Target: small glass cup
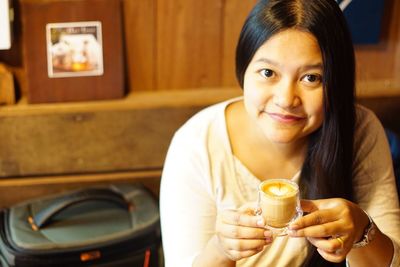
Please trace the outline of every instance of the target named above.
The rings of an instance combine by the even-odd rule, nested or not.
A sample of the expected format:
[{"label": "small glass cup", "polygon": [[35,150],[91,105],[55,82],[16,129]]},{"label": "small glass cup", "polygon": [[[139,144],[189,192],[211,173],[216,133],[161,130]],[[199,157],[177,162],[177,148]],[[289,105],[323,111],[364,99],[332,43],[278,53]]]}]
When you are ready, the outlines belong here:
[{"label": "small glass cup", "polygon": [[296,183],[286,179],[269,179],[260,183],[258,191],[257,215],[262,215],[266,223],[266,228],[271,230],[274,234],[279,236],[287,234],[287,226],[293,221],[303,215],[303,212],[300,205],[299,187]]}]

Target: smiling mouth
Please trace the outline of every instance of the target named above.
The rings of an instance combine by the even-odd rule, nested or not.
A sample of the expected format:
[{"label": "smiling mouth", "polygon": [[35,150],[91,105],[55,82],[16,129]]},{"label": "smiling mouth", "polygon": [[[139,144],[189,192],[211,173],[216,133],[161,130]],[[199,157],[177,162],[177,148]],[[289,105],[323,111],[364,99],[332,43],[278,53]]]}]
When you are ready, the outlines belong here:
[{"label": "smiling mouth", "polygon": [[304,117],[292,115],[289,115],[277,113],[270,113],[266,112],[270,117],[276,121],[277,121],[285,123],[293,123],[298,122],[304,120]]}]

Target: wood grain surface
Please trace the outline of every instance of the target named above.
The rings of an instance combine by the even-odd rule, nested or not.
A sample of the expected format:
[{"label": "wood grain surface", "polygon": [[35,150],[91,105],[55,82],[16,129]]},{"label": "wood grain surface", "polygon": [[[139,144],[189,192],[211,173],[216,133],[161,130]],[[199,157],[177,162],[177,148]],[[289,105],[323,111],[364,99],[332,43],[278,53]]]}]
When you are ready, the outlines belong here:
[{"label": "wood grain surface", "polygon": [[[45,0],[21,0],[21,17],[23,30],[22,34],[24,67],[26,72],[28,101],[32,103],[63,102],[121,98],[124,94],[125,89],[124,82],[124,73],[122,40],[122,12],[120,0],[79,0],[69,1],[55,0],[51,1]],[[54,78],[48,77],[48,62],[46,31],[46,25],[50,23],[90,22],[97,21],[101,22],[102,40],[102,50],[104,70],[103,74],[98,76],[85,76]]]},{"label": "wood grain surface", "polygon": [[[123,25],[123,73],[125,73],[125,90],[133,92],[142,91],[185,90],[201,90],[205,87],[214,87],[237,86],[234,71],[234,57],[236,44],[241,27],[249,11],[256,0],[245,1],[237,0],[206,0],[202,1],[188,0],[178,0],[174,1],[164,0],[145,0],[139,1],[121,0],[123,9],[122,15]],[[400,1],[386,0],[382,34],[379,44],[371,45],[360,45],[355,47],[357,62],[357,95],[362,96],[373,96],[400,95],[400,20]],[[27,2],[36,3],[40,1],[47,2],[54,2],[58,0],[17,0],[15,4],[14,43],[11,50],[0,51],[0,61],[12,66],[14,73],[17,78],[17,84],[22,96],[27,95],[28,88],[26,68],[31,64],[22,58],[21,46],[26,43],[21,37],[23,31],[21,22],[25,19],[21,13],[21,3]],[[74,3],[78,0],[65,0],[66,3]],[[29,62],[35,62],[33,57]]]}]

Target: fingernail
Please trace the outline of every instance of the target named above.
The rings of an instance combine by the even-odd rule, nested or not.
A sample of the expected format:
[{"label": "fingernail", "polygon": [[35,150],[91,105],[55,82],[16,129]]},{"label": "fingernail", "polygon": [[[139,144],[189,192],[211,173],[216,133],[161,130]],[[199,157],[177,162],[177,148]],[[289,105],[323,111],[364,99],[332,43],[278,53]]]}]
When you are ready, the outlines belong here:
[{"label": "fingernail", "polygon": [[264,236],[267,237],[272,237],[272,232],[270,231],[264,231]]},{"label": "fingernail", "polygon": [[290,224],[288,227],[289,229],[294,230],[298,229],[301,227],[299,225],[295,224]]},{"label": "fingernail", "polygon": [[257,221],[257,225],[261,227],[263,227],[265,225],[264,220],[265,219],[261,218]]},{"label": "fingernail", "polygon": [[287,232],[288,235],[292,236],[296,236],[297,232],[296,230],[288,229]]},{"label": "fingernail", "polygon": [[271,243],[273,240],[273,238],[271,237],[266,237],[265,239],[266,243]]}]

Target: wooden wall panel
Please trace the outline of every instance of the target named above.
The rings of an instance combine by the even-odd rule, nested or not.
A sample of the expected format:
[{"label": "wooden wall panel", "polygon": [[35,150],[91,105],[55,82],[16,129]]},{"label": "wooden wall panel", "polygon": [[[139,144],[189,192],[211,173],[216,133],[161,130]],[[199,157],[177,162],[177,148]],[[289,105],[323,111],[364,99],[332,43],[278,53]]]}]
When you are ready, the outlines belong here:
[{"label": "wooden wall panel", "polygon": [[245,1],[241,0],[232,0],[224,2],[223,22],[223,35],[222,64],[222,78],[221,85],[229,87],[238,85],[236,80],[235,71],[235,54],[237,42],[240,34],[241,29],[249,12],[257,1],[258,0],[249,0]]},{"label": "wooden wall panel", "polygon": [[[123,45],[122,22],[121,15],[122,11],[120,0],[76,0],[72,2],[64,1],[32,0],[20,0],[23,32],[23,59],[27,77],[29,103],[63,102],[114,99],[121,98],[125,95],[124,72],[124,63],[122,49]],[[64,73],[68,75],[80,75],[73,77],[52,77],[48,74],[49,60],[47,38],[47,32],[46,27],[51,23],[74,23],[83,22],[101,21],[101,46],[103,57],[103,69],[101,73],[93,76],[93,72],[101,71],[99,67],[95,67],[94,71],[88,70],[86,75],[82,72],[76,73],[72,68],[62,69],[67,66],[63,64],[60,73],[53,66],[54,75]],[[85,52],[70,43],[69,49],[76,52],[78,56]],[[57,44],[62,46],[63,42],[60,36]],[[75,53],[72,52],[70,59],[74,62]],[[92,49],[92,43],[88,41],[87,48]],[[88,60],[90,61],[91,52],[88,52]],[[99,42],[99,32],[95,40]]]},{"label": "wooden wall panel", "polygon": [[189,117],[204,107],[237,95],[237,90],[186,90],[151,93],[133,93],[124,101],[98,101],[75,103],[43,104],[31,105],[20,103],[15,106],[0,106],[0,178],[15,177],[99,173],[151,170],[161,170],[169,144],[174,133]]},{"label": "wooden wall panel", "polygon": [[121,184],[138,182],[143,184],[157,197],[159,193],[160,172],[144,174],[142,177],[138,177],[134,174],[115,175],[111,178],[107,174],[103,175],[77,176],[54,176],[43,179],[39,177],[26,179],[14,180],[10,180],[4,179],[0,180],[0,209],[4,207],[8,207],[14,204],[40,197],[56,194],[70,190],[74,190],[91,186],[102,186],[112,184]]},{"label": "wooden wall panel", "polygon": [[394,0],[386,0],[384,18],[382,23],[383,25],[381,40],[380,44],[372,45],[359,45],[355,47],[357,66],[357,78],[358,84],[357,91],[358,95],[374,96],[377,95],[400,95],[400,10],[400,1]]},{"label": "wooden wall panel", "polygon": [[[202,0],[122,0],[124,9],[123,13],[124,25],[125,65],[126,79],[128,83],[127,91],[159,91],[177,89],[196,89],[201,90],[206,87],[224,87],[237,86],[234,71],[234,56],[237,39],[244,20],[256,0]],[[386,29],[380,45],[356,46],[358,85],[358,95],[400,95],[400,27],[400,2],[396,0],[386,0],[386,9],[384,25]],[[21,39],[21,13],[19,12],[20,0],[14,0],[16,14],[15,27],[15,39],[12,50],[6,51],[0,51],[0,61],[12,66],[16,78],[19,91],[23,96],[27,94],[24,64],[21,60],[21,43],[25,41]]]},{"label": "wooden wall panel", "polygon": [[156,17],[156,0],[123,0],[124,16],[125,48],[126,72],[126,78],[130,91],[150,91],[156,89],[156,65],[156,23],[155,25]]},{"label": "wooden wall panel", "polygon": [[222,26],[221,22],[222,0],[158,0],[157,11],[157,68],[155,69],[157,77],[157,89],[173,89],[196,88],[215,86],[221,86],[221,58]]},{"label": "wooden wall panel", "polygon": [[170,140],[174,132],[185,120],[200,108],[172,108],[134,109],[110,111],[97,110],[87,111],[56,112],[42,115],[8,116],[0,117],[0,138],[1,142],[0,159],[0,177],[41,175],[75,173],[94,173],[130,170],[161,169]]}]

